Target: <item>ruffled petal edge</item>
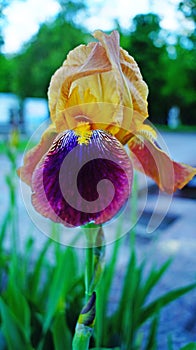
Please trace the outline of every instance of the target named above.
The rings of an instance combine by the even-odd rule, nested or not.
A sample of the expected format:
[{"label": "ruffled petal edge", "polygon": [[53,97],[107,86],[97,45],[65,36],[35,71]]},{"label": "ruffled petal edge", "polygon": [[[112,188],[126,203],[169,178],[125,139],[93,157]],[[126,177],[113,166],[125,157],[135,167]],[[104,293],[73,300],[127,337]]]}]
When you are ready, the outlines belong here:
[{"label": "ruffled petal edge", "polygon": [[133,136],[128,145],[131,152],[132,157],[135,168],[140,171],[144,173],[155,181],[161,190],[166,192],[170,194],[174,192],[178,189],[183,188],[193,177],[196,173],[196,169],[188,165],[171,160],[169,156],[162,150],[151,140],[147,140],[140,136]]}]

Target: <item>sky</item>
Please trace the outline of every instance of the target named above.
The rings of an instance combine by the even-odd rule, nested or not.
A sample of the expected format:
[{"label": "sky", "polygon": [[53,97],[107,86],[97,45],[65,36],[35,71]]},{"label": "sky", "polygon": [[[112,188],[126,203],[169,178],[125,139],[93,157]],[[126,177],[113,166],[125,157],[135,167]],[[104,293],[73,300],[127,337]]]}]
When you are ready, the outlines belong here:
[{"label": "sky", "polygon": [[[126,29],[130,27],[131,18],[140,13],[155,12],[162,16],[162,27],[172,31],[180,30],[179,12],[175,9],[180,0],[166,0],[162,1],[152,0],[93,0],[86,0],[90,10],[87,17],[85,20],[85,27],[92,33],[95,29],[112,30],[114,25],[114,19],[118,19],[121,26]],[[4,36],[5,44],[3,48],[3,53],[13,53],[18,51],[24,42],[29,40],[39,29],[39,24],[54,17],[58,13],[59,5],[56,0],[27,0],[25,1],[13,0],[10,6],[9,5],[5,11],[6,21],[4,28]]]}]

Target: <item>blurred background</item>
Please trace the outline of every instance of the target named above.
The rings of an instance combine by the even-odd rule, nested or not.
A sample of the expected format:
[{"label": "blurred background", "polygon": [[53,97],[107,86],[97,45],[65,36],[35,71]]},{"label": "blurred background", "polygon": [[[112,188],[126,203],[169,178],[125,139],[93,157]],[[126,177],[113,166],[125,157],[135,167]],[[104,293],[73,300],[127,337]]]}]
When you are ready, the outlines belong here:
[{"label": "blurred background", "polygon": [[48,116],[46,99],[48,86],[51,76],[62,63],[69,51],[81,43],[88,43],[92,38],[90,34],[96,29],[101,29],[105,31],[118,30],[121,38],[121,46],[129,52],[137,61],[143,76],[149,87],[149,110],[150,120],[155,124],[168,126],[176,128],[182,125],[192,127],[196,125],[195,72],[196,65],[195,46],[195,32],[196,0],[166,0],[162,3],[151,0],[132,1],[102,0],[91,1],[61,0],[46,0],[41,2],[37,0],[22,0],[12,1],[2,0],[0,7],[0,121],[1,133],[7,131],[7,124],[17,123],[22,132],[31,132],[34,128],[33,122],[38,124]]}]

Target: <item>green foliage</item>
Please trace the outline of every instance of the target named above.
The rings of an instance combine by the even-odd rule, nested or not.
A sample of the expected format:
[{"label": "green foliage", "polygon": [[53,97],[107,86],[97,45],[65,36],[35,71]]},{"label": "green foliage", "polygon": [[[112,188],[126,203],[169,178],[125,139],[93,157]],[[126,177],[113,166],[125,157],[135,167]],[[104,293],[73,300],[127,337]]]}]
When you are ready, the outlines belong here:
[{"label": "green foliage", "polygon": [[180,349],[183,350],[196,350],[196,343],[191,343],[187,345]]},{"label": "green foliage", "polygon": [[[133,19],[133,23],[132,30],[128,35],[129,39],[129,43],[125,47],[129,52],[135,59],[139,66],[142,74],[149,87],[149,115],[152,122],[159,121],[159,123],[165,123],[167,115],[167,108],[165,108],[162,99],[162,89],[165,84],[165,68],[167,68],[163,66],[163,58],[166,54],[166,45],[164,41],[161,37],[161,33],[160,20],[158,16],[154,14],[149,14],[145,15],[138,15]],[[161,104],[164,109],[160,108]]]},{"label": "green foliage", "polygon": [[[72,341],[78,316],[84,304],[84,265],[81,253],[72,248],[63,247],[51,240],[47,240],[39,253],[35,250],[33,239],[29,236],[22,254],[18,249],[19,233],[17,224],[18,220],[15,176],[17,153],[17,145],[13,146],[7,146],[7,153],[10,163],[10,174],[6,177],[10,195],[10,203],[8,211],[0,228],[0,277],[2,286],[0,296],[0,338],[2,350],[55,350],[71,349]],[[167,261],[159,268],[153,266],[146,274],[146,266],[149,261],[138,262],[134,241],[134,232],[130,236],[115,241],[111,258],[108,263],[99,284],[96,289],[97,298],[96,309],[96,320],[94,336],[91,340],[90,348],[96,350],[119,349],[133,350],[141,348],[148,350],[157,350],[157,332],[161,310],[165,306],[195,288],[195,284],[170,291],[149,303],[149,295],[169,268],[171,261]],[[119,255],[122,251],[126,239],[126,245],[130,243],[130,251],[125,272],[121,277],[122,287],[117,307],[108,316],[108,308],[111,288],[115,280]],[[7,234],[12,242],[11,252],[5,252],[4,243]],[[146,322],[151,322],[145,342],[143,338],[142,327]],[[194,350],[196,345],[192,343],[182,349]],[[120,234],[121,223],[117,229],[117,238]],[[136,189],[134,189],[134,202],[135,200]]]},{"label": "green foliage", "polygon": [[14,349],[18,350],[23,349],[31,350],[33,349],[30,343],[30,312],[28,304],[24,297],[21,293],[19,289],[13,285],[8,287],[4,296],[0,300],[0,307],[2,319],[2,330],[4,334],[8,347],[8,349]]},{"label": "green foliage", "polygon": [[[164,86],[162,90],[163,95],[165,100],[169,106],[176,105],[180,107],[181,116],[181,120],[183,124],[196,125],[196,119],[194,111],[196,107],[194,87],[196,83],[195,74],[196,68],[195,55],[195,51],[192,47],[192,43],[188,50],[183,44],[183,37],[179,37],[174,48],[175,58],[168,59],[167,69],[167,73],[166,77],[168,81]],[[188,40],[186,37],[186,42]],[[176,80],[177,82],[177,87],[176,84]]]},{"label": "green foliage", "polygon": [[[78,311],[80,309],[83,298],[84,290],[83,282],[78,271],[78,263],[75,252],[67,248],[63,249],[59,248],[54,265],[48,263],[47,258],[47,254],[51,248],[51,241],[47,241],[36,261],[27,261],[27,250],[24,257],[17,255],[17,261],[11,258],[9,266],[6,267],[8,280],[0,298],[0,308],[2,323],[2,332],[5,338],[6,344],[8,349],[28,350],[33,349],[57,349],[71,348],[71,342]],[[77,302],[75,305],[75,298],[77,298]],[[66,317],[67,312],[70,314]]]},{"label": "green foliage", "polygon": [[88,9],[87,8],[86,3],[81,1],[75,0],[58,0],[59,4],[60,4],[61,8],[59,15],[60,17],[64,19],[68,22],[70,23],[74,23],[77,15],[81,15],[82,12]]},{"label": "green foliage", "polygon": [[[122,46],[128,50],[131,55],[135,58],[139,66],[143,76],[149,87],[149,95],[148,99],[149,105],[149,116],[151,121],[160,124],[166,124],[169,109],[176,104],[180,109],[180,117],[183,124],[196,125],[196,117],[194,112],[196,108],[195,91],[194,87],[196,83],[195,78],[196,63],[195,58],[195,51],[194,47],[195,43],[194,35],[190,32],[189,36],[175,36],[163,30],[160,25],[160,18],[155,14],[137,15],[133,20],[133,25],[130,33],[121,33],[121,38]],[[173,43],[170,43],[171,38]]]},{"label": "green foliage", "polygon": [[0,73],[0,92],[11,92],[12,90],[13,69],[13,62],[11,59],[0,53],[0,68],[1,66]]},{"label": "green foliage", "polygon": [[[30,96],[35,97],[46,97],[47,91],[51,77],[54,73],[62,64],[65,59],[68,52],[76,46],[84,42],[84,32],[80,29],[58,17],[54,22],[42,24],[37,35],[32,40],[23,50],[23,52],[15,58],[15,72],[16,76],[14,81],[13,90],[23,98]],[[28,75],[28,83],[26,78]]]},{"label": "green foliage", "polygon": [[107,316],[107,311],[106,307],[108,300],[108,294],[104,291],[110,290],[111,284],[108,284],[108,275],[110,275],[110,264],[106,271],[97,294],[99,299],[98,304],[97,316],[96,343],[97,346],[106,345],[112,346],[124,344],[124,348],[128,350],[137,349],[140,343],[140,331],[143,324],[148,320],[152,320],[151,327],[149,333],[149,337],[145,346],[145,350],[157,349],[156,345],[156,341],[158,322],[158,316],[162,308],[182,295],[195,288],[196,284],[168,292],[164,295],[159,297],[151,303],[147,303],[148,298],[152,290],[157,284],[167,270],[171,262],[172,261],[167,261],[163,266],[158,269],[153,267],[146,278],[144,278],[146,264],[145,260],[141,265],[138,265],[134,247],[132,249],[124,279],[122,281],[122,291],[117,310],[109,319]]},{"label": "green foliage", "polygon": [[179,7],[179,8],[182,12],[186,18],[190,19],[195,22],[196,22],[196,0],[184,0],[180,2]]}]

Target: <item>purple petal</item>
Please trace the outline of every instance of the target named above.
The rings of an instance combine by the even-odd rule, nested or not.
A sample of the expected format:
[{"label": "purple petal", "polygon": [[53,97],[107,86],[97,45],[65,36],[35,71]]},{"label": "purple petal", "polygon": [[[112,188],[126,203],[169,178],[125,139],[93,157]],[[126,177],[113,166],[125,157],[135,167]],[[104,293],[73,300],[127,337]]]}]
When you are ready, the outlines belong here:
[{"label": "purple petal", "polygon": [[78,144],[78,138],[74,131],[69,130],[59,135],[55,140],[49,151],[43,158],[36,168],[33,175],[33,191],[32,202],[38,212],[56,222],[60,222],[67,226],[80,226],[90,222],[100,224],[109,220],[119,211],[130,195],[133,175],[132,163],[124,149],[117,139],[104,131],[98,130],[93,130],[88,144]]}]

